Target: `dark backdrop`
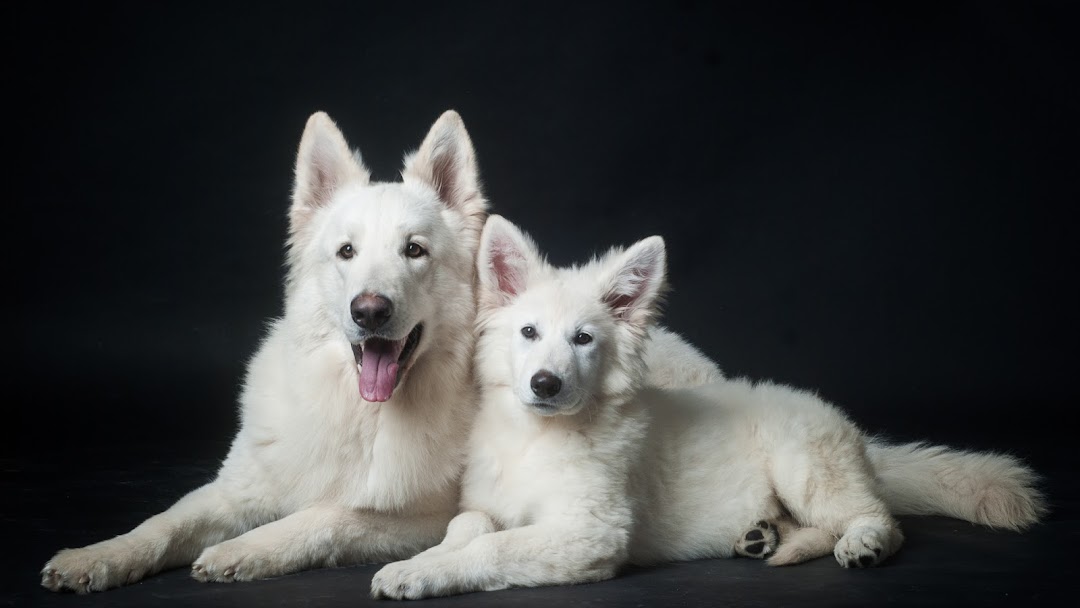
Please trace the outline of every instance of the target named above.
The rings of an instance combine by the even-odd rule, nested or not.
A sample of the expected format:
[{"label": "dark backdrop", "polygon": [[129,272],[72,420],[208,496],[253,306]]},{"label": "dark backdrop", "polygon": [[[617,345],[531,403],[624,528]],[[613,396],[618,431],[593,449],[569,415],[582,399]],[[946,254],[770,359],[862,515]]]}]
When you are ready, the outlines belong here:
[{"label": "dark backdrop", "polygon": [[17,467],[59,461],[94,471],[111,453],[128,459],[222,457],[235,426],[235,401],[246,360],[255,350],[267,320],[280,312],[286,218],[295,148],[309,113],[327,110],[379,179],[396,179],[402,153],[415,147],[442,110],[458,109],[473,139],[492,208],[530,231],[555,262],[570,263],[611,245],[660,233],[669,243],[672,286],[665,321],[734,373],[816,389],[873,432],[1017,452],[1046,470],[1075,467],[1062,417],[1077,405],[1077,275],[1074,261],[1078,196],[1076,14],[1070,3],[674,3],[640,4],[385,2],[325,7],[268,3],[235,8],[144,3],[74,6],[18,4],[8,8],[7,119],[15,214],[7,216],[8,309],[19,341],[9,368],[16,395],[3,456]]},{"label": "dark backdrop", "polygon": [[23,35],[10,94],[19,218],[9,218],[9,268],[15,269],[20,371],[12,380],[29,393],[18,452],[121,445],[165,426],[175,438],[228,439],[234,428],[233,402],[243,370],[269,319],[280,312],[284,236],[294,154],[306,117],[316,109],[329,112],[380,179],[396,179],[403,151],[415,148],[440,112],[455,107],[467,122],[492,208],[531,232],[556,263],[573,262],[607,246],[659,233],[669,241],[672,292],[665,320],[732,372],[819,389],[873,430],[942,440],[969,439],[980,446],[1048,451],[1046,415],[1077,404],[1077,276],[1073,263],[1078,175],[1074,17],[1060,4],[933,3],[769,4],[722,6],[691,2],[614,6],[544,3],[513,7],[504,2],[456,7],[449,3],[344,3],[335,7],[161,8],[144,3],[14,11],[13,25]]}]

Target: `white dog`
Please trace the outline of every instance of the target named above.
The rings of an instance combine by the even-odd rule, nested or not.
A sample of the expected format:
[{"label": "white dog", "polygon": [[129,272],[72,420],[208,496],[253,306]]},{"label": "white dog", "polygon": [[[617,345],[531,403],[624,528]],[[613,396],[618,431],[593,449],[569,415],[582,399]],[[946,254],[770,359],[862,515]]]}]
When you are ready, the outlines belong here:
[{"label": "white dog", "polygon": [[251,580],[321,566],[405,558],[438,542],[456,510],[464,444],[475,409],[476,392],[472,369],[476,250],[486,213],[471,142],[457,113],[447,112],[434,124],[417,152],[406,158],[401,183],[375,183],[330,118],[320,112],[310,117],[299,146],[290,223],[285,309],[250,364],[241,400],[242,424],[216,479],[124,535],[86,547],[61,551],[44,566],[41,583],[50,590],[98,591],[134,582],[159,570],[193,564],[192,576],[201,581]]},{"label": "white dog", "polygon": [[463,488],[463,512],[452,521],[443,543],[409,560],[388,565],[373,577],[374,597],[417,598],[508,587],[579,583],[613,577],[622,565],[740,555],[767,557],[771,565],[793,564],[832,552],[843,567],[874,566],[895,552],[903,541],[895,513],[938,513],[1017,530],[1035,522],[1044,510],[1033,473],[1011,457],[916,445],[867,447],[867,439],[844,415],[812,394],[773,384],[721,379],[686,391],[646,388],[645,340],[665,281],[664,242],[656,236],[577,268],[555,269],[545,263],[527,237],[506,221],[492,215],[484,229],[478,261],[480,286],[477,368],[484,398],[472,435]]}]

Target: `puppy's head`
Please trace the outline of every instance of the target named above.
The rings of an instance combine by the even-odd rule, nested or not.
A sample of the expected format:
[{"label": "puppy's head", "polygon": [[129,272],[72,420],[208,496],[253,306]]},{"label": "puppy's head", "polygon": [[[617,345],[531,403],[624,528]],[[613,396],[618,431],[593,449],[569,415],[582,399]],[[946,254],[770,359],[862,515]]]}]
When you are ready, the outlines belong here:
[{"label": "puppy's head", "polygon": [[419,149],[406,158],[402,182],[373,183],[358,154],[351,151],[339,129],[324,112],[311,115],[300,142],[290,218],[288,306],[301,308],[317,331],[332,331],[351,344],[359,372],[359,392],[366,401],[388,401],[414,364],[428,352],[441,329],[471,322],[473,261],[487,206],[480,191],[473,147],[459,115],[449,110],[436,121]]},{"label": "puppy's head", "polygon": [[641,355],[647,330],[656,315],[665,280],[665,247],[661,237],[648,237],[625,250],[615,249],[583,266],[555,269],[542,258],[532,241],[514,225],[498,216],[492,216],[484,227],[478,259],[481,334],[478,356],[479,370],[486,384],[506,386],[531,411],[544,416],[575,414],[597,399],[625,396],[637,387],[645,371]]}]

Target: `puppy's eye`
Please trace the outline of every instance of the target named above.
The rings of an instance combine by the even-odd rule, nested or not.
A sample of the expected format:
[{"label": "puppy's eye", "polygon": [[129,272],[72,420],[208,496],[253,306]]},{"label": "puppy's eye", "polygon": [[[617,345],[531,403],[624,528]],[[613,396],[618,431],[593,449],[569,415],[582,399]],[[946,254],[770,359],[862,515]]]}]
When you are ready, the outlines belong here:
[{"label": "puppy's eye", "polygon": [[405,255],[410,258],[418,258],[427,255],[427,251],[420,245],[414,242],[407,243],[405,250]]},{"label": "puppy's eye", "polygon": [[337,255],[340,259],[346,260],[351,259],[355,254],[352,244],[346,243],[338,250]]},{"label": "puppy's eye", "polygon": [[530,325],[526,325],[521,330],[521,334],[526,338],[531,340],[535,338],[537,334],[536,329]]},{"label": "puppy's eye", "polygon": [[574,337],[573,342],[578,345],[584,345],[588,344],[593,341],[593,337],[589,334],[584,332],[580,332]]}]

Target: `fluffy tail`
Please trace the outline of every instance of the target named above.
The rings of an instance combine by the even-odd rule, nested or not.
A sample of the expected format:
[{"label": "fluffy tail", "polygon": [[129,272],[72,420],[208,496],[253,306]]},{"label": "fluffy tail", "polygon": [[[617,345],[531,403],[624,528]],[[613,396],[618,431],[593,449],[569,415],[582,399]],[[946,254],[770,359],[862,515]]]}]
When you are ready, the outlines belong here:
[{"label": "fluffy tail", "polygon": [[1015,457],[995,453],[963,451],[920,443],[891,445],[875,439],[868,442],[867,452],[881,485],[883,496],[893,513],[899,515],[945,515],[996,528],[1005,528],[1019,531],[1037,522],[1047,511],[1043,495],[1037,488],[1038,476]]}]

